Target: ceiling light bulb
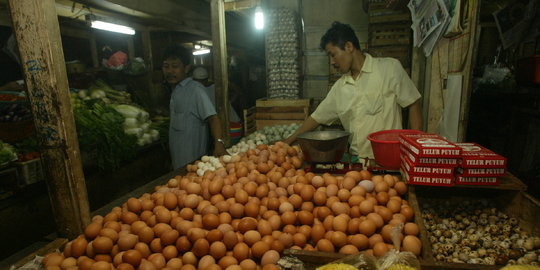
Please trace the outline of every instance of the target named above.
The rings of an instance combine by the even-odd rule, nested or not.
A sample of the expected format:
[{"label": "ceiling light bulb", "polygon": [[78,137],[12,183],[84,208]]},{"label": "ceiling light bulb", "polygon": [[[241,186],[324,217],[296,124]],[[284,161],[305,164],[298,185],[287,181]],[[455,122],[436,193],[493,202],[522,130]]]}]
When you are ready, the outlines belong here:
[{"label": "ceiling light bulb", "polygon": [[264,15],[262,10],[260,6],[257,6],[255,10],[255,28],[260,30],[264,28]]},{"label": "ceiling light bulb", "polygon": [[202,49],[198,50],[193,51],[193,53],[191,54],[196,55],[201,55],[210,53],[210,49]]}]

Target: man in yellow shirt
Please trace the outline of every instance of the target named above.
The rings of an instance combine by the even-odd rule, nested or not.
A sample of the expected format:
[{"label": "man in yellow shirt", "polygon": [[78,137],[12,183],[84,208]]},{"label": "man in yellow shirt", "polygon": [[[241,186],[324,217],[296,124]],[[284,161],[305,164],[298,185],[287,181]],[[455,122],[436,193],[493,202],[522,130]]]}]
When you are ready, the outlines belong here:
[{"label": "man in yellow shirt", "polygon": [[422,113],[420,101],[421,95],[398,60],[391,58],[376,58],[361,51],[358,39],[350,26],[336,21],[321,39],[320,47],[327,52],[333,66],[344,75],[335,83],[325,98],[311,116],[307,118],[299,129],[284,142],[292,144],[299,134],[313,130],[321,124],[328,125],[339,119],[345,130],[352,134],[349,139],[350,146],[350,153],[359,157],[366,157],[373,158],[371,146],[367,138],[369,134],[377,131],[402,128],[402,108],[409,108],[409,129],[422,130]]}]

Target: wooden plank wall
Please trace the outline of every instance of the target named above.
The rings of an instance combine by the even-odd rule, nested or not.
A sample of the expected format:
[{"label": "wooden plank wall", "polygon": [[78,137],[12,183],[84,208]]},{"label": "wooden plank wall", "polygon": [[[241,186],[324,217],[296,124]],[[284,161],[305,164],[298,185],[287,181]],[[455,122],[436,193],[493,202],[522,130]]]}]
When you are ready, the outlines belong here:
[{"label": "wooden plank wall", "polygon": [[[469,4],[471,8],[468,25],[460,35],[450,38],[444,38],[440,40],[430,56],[427,60],[426,67],[426,88],[423,97],[429,99],[427,108],[424,108],[427,112],[424,120],[427,122],[426,131],[429,132],[437,133],[438,129],[438,125],[444,108],[444,93],[446,85],[446,80],[449,74],[461,73],[463,77],[462,93],[459,128],[458,133],[458,141],[463,141],[466,134],[469,106],[469,101],[472,85],[472,73],[474,66],[478,19],[479,7],[480,9],[479,0],[469,0]],[[427,66],[432,66],[428,69]]]}]

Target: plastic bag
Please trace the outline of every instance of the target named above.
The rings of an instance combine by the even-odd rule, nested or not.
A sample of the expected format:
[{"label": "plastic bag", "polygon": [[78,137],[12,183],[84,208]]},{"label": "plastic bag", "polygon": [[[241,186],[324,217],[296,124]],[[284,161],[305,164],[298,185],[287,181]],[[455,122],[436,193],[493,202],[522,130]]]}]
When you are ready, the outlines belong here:
[{"label": "plastic bag", "polygon": [[411,270],[420,269],[420,262],[413,253],[409,252],[399,252],[401,244],[400,235],[403,229],[403,223],[400,223],[392,228],[391,235],[393,244],[395,248],[389,251],[383,256],[378,260],[378,269],[383,270]]},{"label": "plastic bag", "polygon": [[318,267],[317,270],[346,270],[350,269],[371,270],[377,269],[377,265],[376,260],[373,256],[366,255],[362,253],[356,253],[358,254],[353,254],[332,262],[328,264]]}]

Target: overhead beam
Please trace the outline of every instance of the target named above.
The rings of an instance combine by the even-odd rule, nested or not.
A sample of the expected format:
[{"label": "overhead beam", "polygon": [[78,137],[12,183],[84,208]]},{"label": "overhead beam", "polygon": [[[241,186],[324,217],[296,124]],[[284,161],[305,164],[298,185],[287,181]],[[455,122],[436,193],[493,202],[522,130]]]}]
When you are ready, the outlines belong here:
[{"label": "overhead beam", "polygon": [[86,226],[90,221],[90,214],[87,194],[71,103],[58,20],[54,0],[8,0],[14,33],[16,37],[29,100],[39,141],[49,194],[59,236],[72,239],[81,234]]},{"label": "overhead beam", "polygon": [[225,2],[224,5],[225,11],[237,11],[252,8],[257,6],[257,0],[238,0],[240,1],[235,1]]}]

